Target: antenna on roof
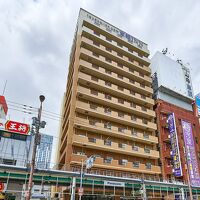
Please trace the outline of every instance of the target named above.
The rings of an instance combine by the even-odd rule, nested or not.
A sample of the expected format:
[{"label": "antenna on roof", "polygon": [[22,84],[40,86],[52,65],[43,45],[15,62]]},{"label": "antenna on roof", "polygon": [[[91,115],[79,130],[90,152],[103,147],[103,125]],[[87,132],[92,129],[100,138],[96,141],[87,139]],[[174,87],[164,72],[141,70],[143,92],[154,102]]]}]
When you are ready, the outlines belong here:
[{"label": "antenna on roof", "polygon": [[165,56],[166,55],[168,51],[168,48],[164,49],[163,48],[162,52]]},{"label": "antenna on roof", "polygon": [[5,92],[7,84],[7,80],[6,79],[3,90],[2,95],[3,96]]}]

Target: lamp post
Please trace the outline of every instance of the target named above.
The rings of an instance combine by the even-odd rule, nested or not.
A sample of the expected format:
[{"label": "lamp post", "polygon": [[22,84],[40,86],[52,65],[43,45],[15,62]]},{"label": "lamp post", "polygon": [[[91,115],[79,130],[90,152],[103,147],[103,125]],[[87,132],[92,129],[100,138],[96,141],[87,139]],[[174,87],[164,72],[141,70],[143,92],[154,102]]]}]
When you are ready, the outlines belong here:
[{"label": "lamp post", "polygon": [[32,187],[33,183],[33,175],[35,167],[35,162],[37,146],[40,142],[40,135],[39,130],[40,128],[44,128],[46,123],[47,122],[42,121],[41,123],[42,104],[45,99],[45,96],[41,95],[39,96],[40,102],[40,107],[38,111],[38,115],[37,119],[35,116],[33,119],[33,126],[35,126],[35,134],[32,153],[31,165],[29,180],[28,185],[28,189],[27,193],[26,200],[30,200]]}]

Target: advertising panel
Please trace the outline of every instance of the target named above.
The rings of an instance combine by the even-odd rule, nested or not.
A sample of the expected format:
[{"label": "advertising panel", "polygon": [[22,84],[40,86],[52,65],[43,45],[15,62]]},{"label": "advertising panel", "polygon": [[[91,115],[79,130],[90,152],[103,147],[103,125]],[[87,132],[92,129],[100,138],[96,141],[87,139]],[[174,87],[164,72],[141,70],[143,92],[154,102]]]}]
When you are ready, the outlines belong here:
[{"label": "advertising panel", "polygon": [[174,176],[178,177],[182,176],[182,169],[180,157],[179,147],[177,133],[175,121],[175,118],[174,113],[170,113],[168,116],[168,121],[167,119],[168,125],[168,126],[170,134],[171,150],[171,154],[173,162]]},{"label": "advertising panel", "polygon": [[27,124],[22,123],[9,120],[0,120],[0,130],[10,132],[19,134],[28,135],[30,131],[30,126]]},{"label": "advertising panel", "polygon": [[186,121],[182,120],[182,124],[184,139],[185,147],[185,151],[187,158],[187,164],[190,177],[190,182],[192,186],[200,186],[200,177],[199,172],[197,159],[195,151],[194,141],[192,131],[192,127],[191,123],[190,123]]},{"label": "advertising panel", "polygon": [[198,112],[198,115],[200,115],[200,93],[197,95],[196,95],[195,99]]}]

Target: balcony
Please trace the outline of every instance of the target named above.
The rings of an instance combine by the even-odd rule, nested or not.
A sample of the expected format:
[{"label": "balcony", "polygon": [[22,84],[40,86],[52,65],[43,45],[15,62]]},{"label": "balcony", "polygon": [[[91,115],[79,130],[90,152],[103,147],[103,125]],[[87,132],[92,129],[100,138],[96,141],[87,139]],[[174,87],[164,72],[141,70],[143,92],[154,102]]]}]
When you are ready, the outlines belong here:
[{"label": "balcony", "polygon": [[129,115],[124,115],[124,118],[122,118],[118,117],[118,112],[114,111],[113,110],[111,115],[108,115],[104,112],[104,108],[100,107],[99,107],[95,110],[90,108],[90,104],[79,101],[77,101],[76,107],[76,111],[80,113],[87,114],[87,115],[95,117],[104,119],[105,120],[112,121],[121,124],[126,125],[137,128],[145,130],[154,131],[157,129],[156,124],[146,120],[144,124],[144,122],[143,120],[139,118],[135,118],[134,120],[130,119],[133,117]]},{"label": "balcony", "polygon": [[107,151],[115,153],[135,156],[147,158],[152,159],[158,159],[159,157],[159,152],[151,149],[149,153],[146,153],[144,148],[142,148],[138,147],[137,151],[133,150],[131,145],[126,145],[124,149],[120,148],[119,147],[118,145],[119,143],[112,142],[110,147],[104,143],[104,140],[98,139],[94,140],[97,142],[91,142],[88,137],[74,134],[73,137],[73,145],[79,146],[87,148],[95,149],[103,151]]},{"label": "balcony", "polygon": [[[97,60],[97,62],[95,61],[96,64],[101,63],[100,65],[104,65],[106,63],[112,66],[113,69],[113,66],[114,62],[116,66],[116,62],[113,61],[104,56],[101,55],[93,52],[85,48],[81,47],[80,54],[81,54],[81,58],[85,60],[90,60],[91,58],[95,60]],[[152,88],[147,86],[141,87],[140,88],[140,84],[137,82],[134,84],[132,84],[130,83],[128,78],[124,77],[124,80],[118,79],[121,81],[120,84],[123,84],[130,88],[133,87],[140,92],[147,92],[145,93],[150,94],[152,95],[153,91],[153,89]],[[116,77],[115,77],[115,78],[119,79]],[[119,66],[118,67],[119,69]]]},{"label": "balcony", "polygon": [[[94,167],[103,169],[114,170],[124,171],[140,173],[151,174],[161,174],[161,170],[159,166],[152,166],[151,169],[146,169],[146,168],[145,164],[140,164],[138,168],[134,168],[132,162],[127,162],[127,164],[125,166],[119,165],[118,160],[112,160],[111,163],[105,163],[103,159],[104,158],[96,158],[94,165]],[[82,159],[85,160],[87,159],[87,156],[83,156],[74,154],[72,154],[71,159],[70,165],[76,164],[81,165],[81,161]]]},{"label": "balcony", "polygon": [[99,104],[104,105],[104,106],[116,109],[132,114],[140,116],[146,118],[150,118],[155,117],[155,112],[152,110],[148,109],[145,111],[143,110],[141,106],[135,105],[130,105],[132,104],[124,100],[124,104],[118,102],[118,98],[112,97],[112,99],[110,100],[105,98],[105,94],[98,92],[96,95],[91,93],[91,90],[83,87],[82,86],[78,86],[78,90],[77,95],[86,100],[98,103]]},{"label": "balcony", "polygon": [[[146,64],[147,65],[149,65],[150,61],[150,59],[146,57],[142,56],[144,57],[139,56],[139,54],[135,51],[130,52],[127,47],[122,47],[118,45],[116,41],[110,40],[108,41],[106,38],[106,36],[100,35],[97,37],[92,30],[86,27],[83,27],[82,32],[82,37],[87,37],[87,39],[90,38],[93,40],[97,41],[102,44],[103,44],[109,48],[110,48],[125,55],[127,55],[135,60],[139,61]],[[145,66],[144,68],[140,69],[141,67],[138,65],[139,70],[144,70],[150,73],[150,68],[149,68]],[[128,45],[130,45],[129,43]]]},{"label": "balcony", "polygon": [[[100,80],[96,81],[92,80],[92,76],[87,74],[85,74],[81,72],[79,72],[79,83],[83,84],[84,85],[90,85],[90,83],[92,84],[93,88],[100,89],[98,90],[103,91],[109,93],[117,95],[115,96],[120,96],[121,98],[125,97],[124,98],[131,101],[135,101],[137,103],[144,105],[153,106],[154,104],[154,100],[150,98],[147,97],[145,98],[142,97],[143,94],[146,94],[146,92],[142,92],[142,96],[141,94],[131,92],[133,88],[133,85],[130,89],[130,90],[125,88],[122,84],[122,86],[124,89],[123,91],[119,90],[117,85],[113,84],[110,86],[109,87],[105,85],[105,81],[98,79]],[[141,93],[140,89],[139,90]]]},{"label": "balcony", "polygon": [[158,142],[158,138],[154,136],[151,135],[150,134],[148,139],[146,138],[144,138],[144,136],[142,132],[137,132],[137,134],[132,134],[132,131],[130,130],[124,130],[124,133],[120,132],[117,126],[112,126],[111,129],[104,128],[104,124],[99,122],[94,123],[96,124],[91,125],[89,121],[89,120],[84,119],[77,117],[76,116],[74,124],[76,128],[87,131],[101,134],[125,139],[129,140],[143,143],[148,144],[157,144]]}]

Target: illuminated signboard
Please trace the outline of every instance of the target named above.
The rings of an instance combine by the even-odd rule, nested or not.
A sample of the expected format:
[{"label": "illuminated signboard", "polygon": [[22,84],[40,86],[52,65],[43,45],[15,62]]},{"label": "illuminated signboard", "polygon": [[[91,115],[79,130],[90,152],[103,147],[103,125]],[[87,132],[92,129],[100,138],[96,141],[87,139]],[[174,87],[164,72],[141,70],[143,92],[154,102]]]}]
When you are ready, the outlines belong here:
[{"label": "illuminated signboard", "polygon": [[190,177],[190,182],[192,186],[200,186],[200,176],[198,167],[198,163],[195,151],[194,140],[192,132],[192,127],[191,123],[187,122],[183,120],[182,121],[182,125],[184,138],[185,148],[185,152],[187,157],[187,161],[188,169]]},{"label": "illuminated signboard", "polygon": [[178,141],[176,126],[175,122],[175,118],[174,113],[170,113],[168,116],[168,120],[167,120],[169,127],[170,136],[171,148],[171,154],[173,162],[173,166],[174,172],[173,170],[174,176],[178,177],[182,176],[182,170],[180,156]]},{"label": "illuminated signboard", "polygon": [[28,135],[30,131],[30,126],[27,124],[22,123],[9,120],[0,120],[0,129],[1,131],[5,131],[15,133],[24,135]]}]

